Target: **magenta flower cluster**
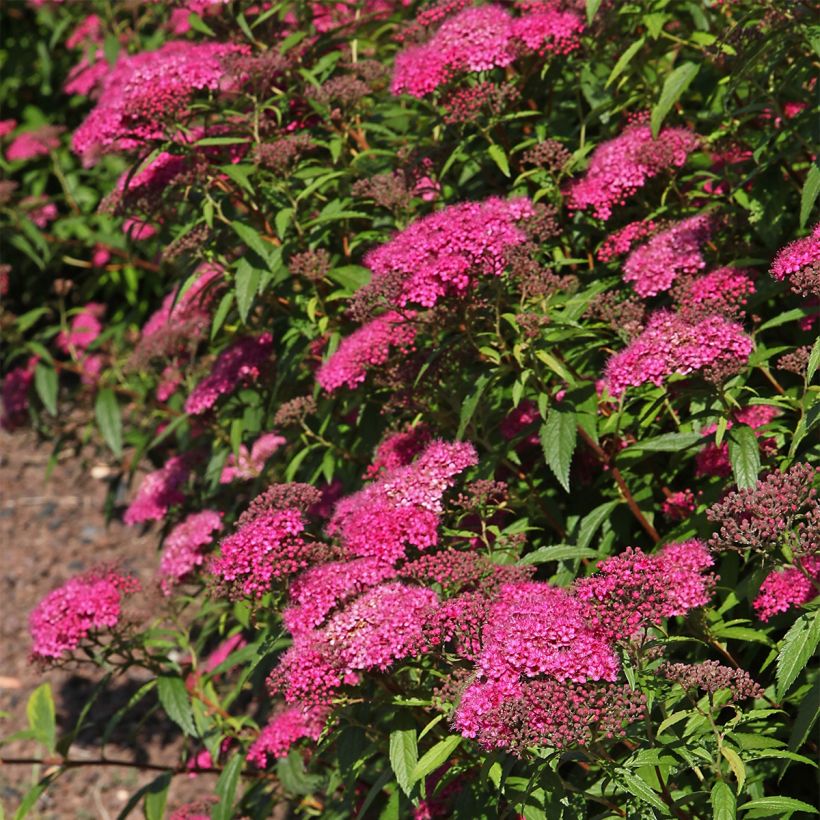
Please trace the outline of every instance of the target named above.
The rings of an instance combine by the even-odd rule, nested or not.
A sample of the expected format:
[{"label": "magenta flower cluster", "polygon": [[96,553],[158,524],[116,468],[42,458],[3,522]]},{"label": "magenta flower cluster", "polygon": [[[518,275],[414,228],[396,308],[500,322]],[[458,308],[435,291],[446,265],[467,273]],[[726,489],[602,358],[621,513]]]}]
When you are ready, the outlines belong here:
[{"label": "magenta flower cluster", "polygon": [[184,456],[172,456],[163,467],[150,473],[143,478],[136,495],[126,510],[123,519],[126,524],[130,525],[163,519],[171,507],[184,502],[185,497],[181,489],[188,477],[190,470],[189,460]]},{"label": "magenta flower cluster", "polygon": [[184,520],[173,528],[165,540],[163,553],[160,562],[161,588],[166,595],[170,595],[177,584],[186,579],[200,566],[205,563],[204,548],[210,545],[223,526],[221,513],[213,510],[206,510],[186,516]]}]

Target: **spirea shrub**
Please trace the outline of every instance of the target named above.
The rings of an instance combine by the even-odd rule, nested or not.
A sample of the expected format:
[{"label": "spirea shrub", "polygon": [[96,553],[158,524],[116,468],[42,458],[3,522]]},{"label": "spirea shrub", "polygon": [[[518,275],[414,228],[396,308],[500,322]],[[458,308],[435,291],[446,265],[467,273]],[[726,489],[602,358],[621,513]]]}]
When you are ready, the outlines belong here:
[{"label": "spirea shrub", "polygon": [[[813,814],[820,627],[820,388],[820,230],[818,220],[816,21],[811,3],[566,0],[300,3],[234,0],[26,0],[3,7],[0,144],[2,425],[105,460],[111,475],[110,513],[155,539],[156,572],[138,580],[124,567],[97,567],[51,592],[30,614],[31,657],[41,668],[96,663],[109,679],[133,669],[145,684],[113,720],[122,728],[157,710],[181,736],[180,758],[126,805],[151,817],[267,817],[283,803],[297,816],[385,818],[786,817]],[[32,697],[30,742],[44,748],[33,788],[18,817],[62,771],[95,762],[88,737],[109,738],[93,705],[57,737],[47,686]],[[180,806],[168,784],[207,769],[219,774],[213,792]]]}]

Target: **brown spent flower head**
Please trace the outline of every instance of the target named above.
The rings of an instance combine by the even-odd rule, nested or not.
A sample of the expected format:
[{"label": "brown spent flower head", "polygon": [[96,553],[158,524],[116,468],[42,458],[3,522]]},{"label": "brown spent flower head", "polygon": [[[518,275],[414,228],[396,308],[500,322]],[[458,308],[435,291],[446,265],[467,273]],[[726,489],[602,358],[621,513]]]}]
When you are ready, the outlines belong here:
[{"label": "brown spent flower head", "polygon": [[662,676],[688,690],[699,689],[711,695],[720,690],[729,689],[733,702],[749,698],[761,698],[764,694],[762,687],[754,681],[746,671],[725,666],[716,661],[707,661],[697,664],[675,663],[664,662],[658,670]]},{"label": "brown spent flower head", "polygon": [[261,166],[276,173],[284,173],[308,151],[316,146],[306,134],[297,134],[282,138],[270,143],[264,143],[257,146],[255,154],[256,162]]},{"label": "brown spent flower head", "polygon": [[318,282],[325,278],[331,269],[331,259],[329,254],[324,248],[315,250],[310,250],[295,254],[291,258],[289,264],[290,271],[295,275],[303,277],[311,281]]},{"label": "brown spent flower head", "polygon": [[363,80],[351,75],[342,75],[331,78],[317,87],[309,89],[309,96],[321,104],[326,105],[336,104],[345,107],[349,107],[354,105],[369,94],[371,90],[370,86]]},{"label": "brown spent flower head", "polygon": [[317,409],[316,401],[312,395],[300,396],[286,402],[281,405],[276,412],[273,423],[276,428],[292,426],[300,424],[306,417],[315,413]]},{"label": "brown spent flower head", "polygon": [[791,372],[801,377],[803,377],[807,371],[811,350],[811,345],[806,345],[797,348],[783,355],[777,360],[776,367],[781,370]]},{"label": "brown spent flower head", "polygon": [[283,484],[274,484],[253,499],[238,520],[237,525],[238,529],[271,511],[296,509],[306,513],[321,501],[322,494],[319,490],[311,485],[302,483],[287,483]]},{"label": "brown spent flower head", "polygon": [[787,472],[773,471],[753,487],[733,492],[707,510],[707,517],[720,525],[719,531],[710,536],[709,547],[714,551],[757,552],[770,557],[785,546],[797,557],[813,555],[820,551],[820,504],[815,483],[820,473],[820,468],[806,463],[793,465]]},{"label": "brown spent flower head", "polygon": [[180,235],[167,245],[161,252],[162,261],[170,262],[185,255],[198,256],[208,243],[212,233],[206,224],[195,225],[191,230]]},{"label": "brown spent flower head", "polygon": [[407,208],[414,195],[413,191],[404,172],[400,170],[390,173],[385,173],[358,180],[353,185],[351,190],[354,197],[372,199],[377,205],[392,211],[400,211]]},{"label": "brown spent flower head", "polygon": [[548,139],[535,145],[524,152],[521,160],[522,164],[531,165],[542,168],[555,174],[560,173],[569,162],[572,156],[571,152],[558,141],[552,139]]},{"label": "brown spent flower head", "polygon": [[599,294],[591,301],[586,313],[593,318],[606,323],[617,332],[622,332],[630,340],[640,334],[644,326],[646,311],[646,307],[643,300],[631,293],[622,298],[619,294],[613,291],[608,291]]}]

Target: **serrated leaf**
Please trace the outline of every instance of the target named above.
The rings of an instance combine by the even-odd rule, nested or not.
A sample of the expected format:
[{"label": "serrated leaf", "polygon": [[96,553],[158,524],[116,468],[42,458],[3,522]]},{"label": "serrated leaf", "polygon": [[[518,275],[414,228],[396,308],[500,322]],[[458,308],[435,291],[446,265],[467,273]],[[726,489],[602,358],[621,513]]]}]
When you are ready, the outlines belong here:
[{"label": "serrated leaf", "polygon": [[238,264],[235,279],[236,300],[241,320],[245,324],[259,286],[261,271],[248,263],[245,259],[241,259]]},{"label": "serrated leaf", "polygon": [[699,72],[699,65],[690,62],[686,62],[674,69],[666,79],[663,86],[659,100],[653,108],[651,114],[651,126],[653,139],[657,139],[662,123],[674,104],[678,101]]},{"label": "serrated leaf", "polygon": [[729,457],[736,483],[739,489],[755,487],[760,467],[760,454],[757,438],[753,429],[746,425],[737,425],[730,430],[727,437],[728,441]]},{"label": "serrated leaf", "polygon": [[219,803],[211,810],[211,820],[230,820],[234,816],[233,807],[237,786],[244,760],[242,755],[237,752],[231,756],[220,775],[215,786],[215,792],[219,799]]},{"label": "serrated leaf", "polygon": [[615,508],[620,502],[616,500],[605,502],[594,509],[583,518],[580,524],[576,541],[579,547],[588,547],[597,531]]},{"label": "serrated leaf", "polygon": [[569,492],[570,467],[577,440],[577,426],[574,413],[552,406],[540,432],[540,438],[546,462],[564,489]]},{"label": "serrated leaf", "polygon": [[399,785],[405,794],[409,797],[415,783],[414,773],[418,760],[418,749],[415,729],[398,729],[390,732],[389,749],[390,763]]},{"label": "serrated leaf", "polygon": [[665,816],[671,815],[669,809],[657,794],[639,777],[630,773],[625,771],[621,771],[619,776],[626,784],[633,795],[656,808]]},{"label": "serrated leaf", "polygon": [[740,794],[746,781],[746,770],[743,762],[735,750],[726,746],[721,746],[721,753],[728,763],[737,781],[737,793]]},{"label": "serrated leaf", "polygon": [[711,803],[713,814],[713,820],[733,820],[736,816],[736,798],[731,788],[724,781],[717,781],[713,787],[711,793]]},{"label": "serrated leaf", "polygon": [[369,269],[355,265],[348,265],[332,269],[327,276],[335,282],[350,291],[354,291],[369,283],[372,275]]},{"label": "serrated leaf", "polygon": [[613,68],[604,86],[608,87],[626,68],[637,53],[643,46],[646,38],[642,37],[630,46],[626,50],[620,57]]},{"label": "serrated leaf", "polygon": [[801,811],[813,814],[819,813],[816,808],[800,800],[788,797],[780,796],[773,797],[766,797],[752,800],[740,806],[738,810],[743,811],[754,809],[756,810],[760,809],[772,812],[772,816],[784,816],[784,813],[791,813],[795,811]]},{"label": "serrated leaf", "polygon": [[602,0],[586,0],[586,11],[587,23],[591,24],[596,14],[600,7]]},{"label": "serrated leaf", "polygon": [[214,314],[210,334],[210,340],[214,339],[224,323],[231,308],[235,300],[235,293],[231,291],[223,295],[223,296]]},{"label": "serrated leaf", "polygon": [[272,249],[253,228],[238,221],[234,221],[230,223],[234,230],[247,247],[259,256],[263,261],[267,261]]},{"label": "serrated leaf", "polygon": [[488,147],[488,154],[494,161],[501,171],[506,177],[510,176],[509,164],[506,155],[502,147],[494,143]]},{"label": "serrated leaf", "polygon": [[800,223],[801,229],[805,227],[809,219],[820,189],[820,166],[813,164],[806,177],[801,194]]},{"label": "serrated leaf", "polygon": [[183,681],[179,677],[165,676],[159,676],[157,684],[158,696],[162,707],[166,713],[183,731],[187,736],[197,736],[190,700]]},{"label": "serrated leaf", "polygon": [[56,715],[52,691],[49,683],[45,683],[36,688],[28,699],[26,710],[28,723],[37,741],[44,745],[53,754],[56,744]]},{"label": "serrated leaf", "polygon": [[482,376],[477,379],[474,390],[463,400],[460,412],[459,426],[456,435],[456,439],[461,440],[467,427],[474,414],[481,396],[489,381],[488,376]]},{"label": "serrated leaf", "polygon": [[460,744],[463,739],[461,735],[450,735],[437,743],[426,752],[418,762],[413,772],[413,781],[416,782],[425,777],[444,763]]},{"label": "serrated leaf", "polygon": [[52,416],[56,416],[57,409],[58,378],[55,370],[41,363],[38,363],[35,370],[34,382],[37,394],[46,409]]},{"label": "serrated leaf", "polygon": [[778,697],[783,698],[815,652],[820,641],[820,610],[804,613],[791,627],[784,638],[782,647],[778,655],[776,677]]},{"label": "serrated leaf", "polygon": [[590,549],[568,544],[559,544],[542,547],[528,554],[521,559],[519,563],[525,565],[545,563],[551,561],[558,561],[570,559],[575,559],[592,558],[597,557],[597,553]]},{"label": "serrated leaf", "polygon": [[104,388],[98,392],[95,402],[95,414],[98,426],[105,441],[113,452],[118,458],[122,457],[122,422],[120,408],[114,392],[111,388]]},{"label": "serrated leaf", "polygon": [[678,452],[703,441],[703,434],[692,432],[676,432],[662,435],[635,442],[628,447],[628,452],[638,451],[647,452]]},{"label": "serrated leaf", "polygon": [[820,367],[820,337],[818,337],[811,350],[808,361],[806,375],[806,383],[811,385],[819,365]]}]

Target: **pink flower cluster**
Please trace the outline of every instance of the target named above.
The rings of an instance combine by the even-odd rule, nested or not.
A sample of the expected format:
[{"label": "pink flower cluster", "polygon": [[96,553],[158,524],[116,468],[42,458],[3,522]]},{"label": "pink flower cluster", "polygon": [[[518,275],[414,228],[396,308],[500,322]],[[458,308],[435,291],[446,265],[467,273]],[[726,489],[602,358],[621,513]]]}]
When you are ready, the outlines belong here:
[{"label": "pink flower cluster", "polygon": [[10,431],[24,424],[28,416],[29,401],[28,394],[34,379],[35,368],[38,361],[38,357],[30,357],[26,365],[16,367],[9,371],[3,380],[2,389],[2,417],[0,417],[0,427]]},{"label": "pink flower cluster", "polygon": [[231,483],[237,480],[251,480],[259,476],[263,470],[268,459],[278,451],[281,446],[287,443],[286,439],[276,433],[273,432],[261,435],[254,443],[249,451],[245,444],[240,445],[238,460],[232,452],[228,457],[220,475],[220,483],[225,484]]},{"label": "pink flower cluster", "polygon": [[649,626],[706,604],[710,598],[716,578],[703,572],[715,563],[705,544],[695,539],[677,544],[668,545],[656,555],[650,555],[631,549],[600,563],[596,574],[575,583],[574,590],[578,598],[585,603],[585,616],[611,641],[627,640]]},{"label": "pink flower cluster", "polygon": [[32,654],[35,659],[54,660],[72,652],[90,635],[99,631],[113,629],[121,619],[123,596],[139,591],[140,587],[138,580],[130,576],[124,576],[111,569],[99,568],[73,578],[44,598],[30,614],[30,631],[33,645]]},{"label": "pink flower cluster", "polygon": [[11,161],[23,161],[50,154],[60,146],[60,135],[64,129],[56,126],[45,125],[31,131],[21,133],[13,140],[6,152],[6,160]]},{"label": "pink flower cluster", "polygon": [[649,383],[659,386],[672,374],[687,374],[700,370],[736,371],[746,363],[753,348],[753,341],[738,324],[718,315],[708,316],[691,324],[682,316],[666,311],[659,311],[652,315],[645,328],[626,348],[609,359],[605,367],[604,384],[612,396],[620,396],[627,388]]},{"label": "pink flower cluster", "polygon": [[209,374],[198,383],[185,402],[185,411],[192,415],[200,415],[210,410],[221,396],[231,393],[239,386],[258,379],[270,359],[273,348],[273,336],[266,332],[257,337],[244,337],[235,341],[219,355]]},{"label": "pink flower cluster", "polygon": [[410,464],[416,456],[420,454],[431,441],[431,432],[425,424],[421,423],[405,430],[394,432],[387,435],[378,446],[372,463],[368,467],[364,478],[371,479],[377,477],[380,473]]},{"label": "pink flower cluster", "polygon": [[105,151],[138,148],[146,140],[161,140],[167,136],[166,122],[181,117],[195,91],[219,90],[224,74],[222,60],[226,55],[243,51],[242,47],[228,44],[170,41],[155,51],[122,56],[102,80],[99,99],[96,106],[73,134],[72,143],[74,151],[81,156],[87,166],[93,165]]},{"label": "pink flower cluster", "polygon": [[79,353],[84,352],[99,336],[102,330],[100,318],[105,313],[105,306],[98,303],[88,303],[73,317],[68,331],[62,331],[58,334],[56,342],[58,348],[65,353],[69,353],[73,350]]},{"label": "pink flower cluster", "polygon": [[817,597],[820,584],[820,556],[810,555],[800,560],[803,570],[796,566],[774,571],[765,578],[753,603],[754,608],[759,618],[765,622],[778,613],[786,612],[793,607],[805,605]]},{"label": "pink flower cluster", "polygon": [[413,463],[384,472],[374,483],[338,503],[327,528],[328,535],[339,537],[344,547],[353,555],[377,558],[389,564],[405,556],[407,545],[412,545],[423,550],[437,544],[439,520],[444,492],[452,486],[456,475],[477,463],[477,454],[471,444],[433,441]]},{"label": "pink flower cluster", "polygon": [[187,480],[189,473],[189,463],[185,456],[172,456],[163,467],[146,475],[142,481],[135,497],[125,512],[123,519],[127,526],[164,518],[170,507],[182,503],[185,497],[180,488]]},{"label": "pink flower cluster", "polygon": [[645,244],[632,251],[624,264],[623,281],[631,282],[636,293],[643,298],[653,296],[670,288],[678,276],[685,274],[693,274],[705,267],[706,263],[701,253],[701,246],[710,238],[712,227],[709,216],[694,216],[674,224],[656,234]]},{"label": "pink flower cluster", "polygon": [[626,200],[664,170],[684,166],[688,155],[699,145],[699,138],[688,129],[674,128],[662,130],[655,141],[648,125],[638,123],[629,126],[617,137],[599,145],[593,153],[585,176],[571,184],[567,193],[569,207],[575,210],[582,210],[591,207],[596,217],[606,219],[610,218],[614,206],[624,205]]},{"label": "pink flower cluster", "polygon": [[622,256],[628,253],[634,244],[652,233],[659,227],[651,220],[632,222],[609,235],[600,246],[596,254],[599,261],[606,262],[617,256]]},{"label": "pink flower cluster", "polygon": [[689,318],[695,318],[715,313],[730,317],[739,317],[743,315],[748,297],[755,293],[755,284],[749,272],[731,267],[721,267],[707,274],[685,281],[674,293],[679,312]]},{"label": "pink flower cluster", "polygon": [[800,294],[811,293],[820,297],[820,222],[813,229],[809,236],[796,240],[780,250],[773,262],[770,271],[771,275],[779,281],[787,281],[792,290]]},{"label": "pink flower cluster", "polygon": [[582,20],[571,12],[559,10],[554,3],[536,3],[522,16],[514,18],[501,6],[491,4],[463,9],[444,21],[426,43],[408,47],[396,57],[391,88],[394,94],[407,93],[416,97],[422,97],[461,74],[507,67],[523,52],[567,54],[579,45],[579,36],[584,27]]},{"label": "pink flower cluster", "polygon": [[432,308],[443,296],[454,295],[461,296],[471,287],[477,275],[500,275],[506,266],[505,251],[526,241],[526,234],[517,223],[535,215],[532,203],[526,198],[507,200],[494,197],[482,201],[456,204],[416,221],[385,244],[366,255],[365,263],[373,271],[373,286],[395,274],[401,276],[400,290],[393,303],[402,308],[410,302]]},{"label": "pink flower cluster", "polygon": [[288,751],[292,744],[298,740],[305,738],[315,741],[320,737],[330,710],[323,706],[307,706],[297,705],[279,709],[271,718],[249,749],[246,759],[260,768],[264,768],[270,760],[287,756]]},{"label": "pink flower cluster", "polygon": [[369,370],[382,365],[388,362],[392,349],[404,354],[412,350],[416,335],[416,328],[412,321],[415,315],[412,311],[402,314],[395,311],[390,311],[368,322],[343,339],[336,351],[324,362],[317,373],[316,378],[320,386],[327,392],[332,392],[343,386],[353,389],[364,381]]},{"label": "pink flower cluster", "polygon": [[188,515],[185,520],[172,529],[165,541],[163,554],[160,563],[161,586],[164,593],[170,595],[174,587],[189,576],[196,568],[204,563],[203,549],[213,542],[215,534],[222,529],[222,514],[211,509]]}]

